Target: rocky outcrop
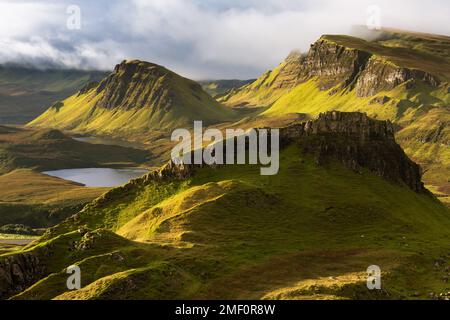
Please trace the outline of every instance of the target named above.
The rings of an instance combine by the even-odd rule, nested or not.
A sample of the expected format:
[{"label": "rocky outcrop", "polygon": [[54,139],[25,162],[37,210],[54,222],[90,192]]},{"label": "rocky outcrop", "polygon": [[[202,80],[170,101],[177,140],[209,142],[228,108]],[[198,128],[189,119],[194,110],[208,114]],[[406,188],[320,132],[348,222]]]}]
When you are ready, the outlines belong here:
[{"label": "rocky outcrop", "polygon": [[358,75],[364,68],[370,57],[370,53],[360,50],[354,50],[323,39],[312,45],[310,50],[301,63],[300,75],[299,80],[303,82],[317,76],[322,90],[327,90],[337,85],[341,84],[346,87],[352,84]]},{"label": "rocky outcrop", "polygon": [[23,253],[2,257],[0,257],[0,300],[8,297],[24,290],[40,279],[45,275],[46,269],[36,254],[32,253]]},{"label": "rocky outcrop", "polygon": [[325,90],[340,84],[342,88],[355,89],[358,96],[363,97],[372,96],[382,91],[389,91],[400,85],[408,82],[409,86],[413,86],[417,81],[421,81],[431,86],[435,87],[439,86],[441,82],[439,78],[424,71],[400,66],[378,53],[380,47],[372,51],[361,49],[366,45],[362,42],[350,47],[340,43],[339,40],[335,41],[325,36],[320,40],[312,45],[310,50],[302,62],[302,66],[299,72],[303,81],[308,80],[317,76],[320,83],[320,89]]},{"label": "rocky outcrop", "polygon": [[333,160],[338,160],[351,169],[359,172],[364,168],[388,180],[404,184],[416,192],[427,192],[421,180],[422,176],[420,166],[410,160],[403,150],[396,142],[394,136],[394,127],[390,121],[380,121],[369,118],[366,114],[357,112],[345,113],[334,111],[321,114],[317,120],[310,121],[282,129],[280,133],[280,138],[283,144],[287,144],[295,142],[300,144],[305,153],[313,155],[317,163],[321,165]]},{"label": "rocky outcrop", "polygon": [[99,82],[98,82],[93,81],[88,83],[80,89],[77,95],[78,96],[80,96],[86,94],[90,91],[95,88],[99,85]]},{"label": "rocky outcrop", "polygon": [[414,86],[417,81],[421,81],[431,86],[436,87],[440,85],[440,81],[438,78],[423,71],[405,68],[400,67],[390,62],[385,61],[374,55],[369,61],[364,69],[358,77],[355,88],[356,92],[359,97],[365,97],[372,96],[381,91],[389,91],[402,84],[409,82],[409,87]]},{"label": "rocky outcrop", "polygon": [[[382,121],[371,119],[365,113],[353,112],[349,113],[333,111],[321,114],[317,119],[296,124],[280,129],[280,144],[282,148],[294,143],[299,144],[304,154],[312,155],[318,165],[325,165],[331,161],[339,161],[352,170],[360,172],[364,169],[392,182],[404,184],[414,191],[420,193],[428,193],[421,180],[422,174],[420,166],[410,160],[401,147],[396,143],[394,135],[395,130],[393,124],[389,121]],[[196,170],[207,164],[176,164],[170,160],[166,165],[140,178],[131,181],[125,185],[111,190],[85,207],[84,212],[103,206],[128,194],[152,181],[167,181],[187,179],[195,174]],[[78,214],[71,218],[75,223],[78,218]],[[227,147],[224,144],[224,155]]]}]

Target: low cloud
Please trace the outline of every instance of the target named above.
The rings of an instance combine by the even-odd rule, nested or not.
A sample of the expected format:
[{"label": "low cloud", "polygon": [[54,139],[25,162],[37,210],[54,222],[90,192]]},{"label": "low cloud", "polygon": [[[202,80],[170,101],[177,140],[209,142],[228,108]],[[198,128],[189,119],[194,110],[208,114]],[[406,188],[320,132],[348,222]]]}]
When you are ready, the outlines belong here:
[{"label": "low cloud", "polygon": [[[70,1],[43,0],[38,2],[27,0],[0,0],[0,63],[10,62],[31,64],[41,67],[55,67],[110,70],[123,59],[136,58],[161,64],[188,77],[199,79],[214,78],[251,78],[276,65],[293,49],[307,50],[310,44],[323,34],[350,33],[352,25],[364,25],[367,20],[367,8],[371,5],[378,5],[381,10],[381,22],[382,26],[450,35],[448,24],[450,5],[447,0],[430,0],[426,2],[417,0],[381,0],[377,1],[361,0],[336,1],[332,0],[260,0],[234,1],[166,0],[90,1],[86,0]],[[66,25],[68,17],[67,10],[68,5],[78,5],[81,10],[81,30],[69,30]]]}]

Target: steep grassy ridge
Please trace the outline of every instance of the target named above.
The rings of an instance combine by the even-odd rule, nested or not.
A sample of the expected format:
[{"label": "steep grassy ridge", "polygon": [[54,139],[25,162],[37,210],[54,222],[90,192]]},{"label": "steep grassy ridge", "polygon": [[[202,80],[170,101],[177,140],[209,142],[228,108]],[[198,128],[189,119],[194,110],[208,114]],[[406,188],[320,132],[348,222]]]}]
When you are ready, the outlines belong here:
[{"label": "steep grassy ridge", "polygon": [[98,86],[67,99],[59,104],[55,105],[42,115],[30,123],[30,126],[48,127],[100,134],[110,134],[128,137],[135,135],[144,135],[156,131],[161,131],[181,127],[189,127],[193,125],[194,120],[202,120],[207,124],[215,123],[233,119],[233,112],[218,103],[202,89],[198,83],[182,77],[158,65],[139,61],[126,61],[118,65],[113,73],[101,82]]},{"label": "steep grassy ridge", "polygon": [[[329,298],[399,298],[426,297],[429,292],[442,293],[446,287],[443,271],[434,267],[435,260],[449,259],[443,244],[448,243],[450,222],[448,210],[428,196],[417,194],[404,187],[387,182],[367,172],[356,174],[338,164],[319,167],[309,158],[300,156],[298,148],[292,147],[282,153],[282,170],[278,176],[264,178],[260,176],[258,168],[247,166],[227,167],[216,170],[209,168],[202,169],[191,179],[176,184],[175,192],[173,183],[150,184],[133,189],[101,205],[88,209],[72,221],[94,228],[103,226],[103,218],[111,212],[128,215],[128,219],[114,226],[122,236],[146,243],[131,242],[105,231],[78,234],[53,231],[33,251],[48,247],[54,258],[43,258],[52,274],[15,298],[111,299],[130,298],[152,299],[169,298],[322,298],[325,294]],[[384,292],[371,292],[366,289],[363,274],[370,264],[379,264],[384,272]],[[87,276],[83,278],[83,290],[66,293],[64,267],[76,262]],[[150,195],[159,193],[167,187],[166,196],[156,200]],[[68,244],[74,242],[76,247],[67,255]],[[294,284],[303,290],[292,290]]]}]

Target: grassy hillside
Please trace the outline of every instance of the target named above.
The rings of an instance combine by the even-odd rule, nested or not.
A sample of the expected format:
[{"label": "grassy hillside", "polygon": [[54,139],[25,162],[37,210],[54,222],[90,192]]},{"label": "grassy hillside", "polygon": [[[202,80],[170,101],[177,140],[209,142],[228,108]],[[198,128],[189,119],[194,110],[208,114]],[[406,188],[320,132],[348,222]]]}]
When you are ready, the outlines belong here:
[{"label": "grassy hillside", "polygon": [[[24,249],[31,253],[51,252],[51,257],[41,257],[48,269],[48,275],[14,299],[197,299],[201,298],[218,299],[409,299],[437,297],[449,288],[444,279],[446,266],[450,260],[445,244],[450,240],[450,211],[430,195],[417,193],[400,184],[389,182],[365,170],[359,174],[334,161],[320,167],[312,157],[302,152],[296,144],[282,150],[280,172],[277,176],[260,176],[259,167],[242,165],[217,168],[203,167],[187,180],[140,180],[111,192],[87,207],[80,213],[50,231],[38,242]],[[65,289],[66,274],[64,268],[74,263],[80,266],[84,276],[81,290],[69,292]],[[368,291],[365,282],[365,269],[375,263],[383,269],[383,291]]]},{"label": "grassy hillside", "polygon": [[44,112],[52,104],[73,94],[89,83],[95,81],[99,81],[106,76],[106,72],[94,71],[66,70],[41,70],[30,68],[14,66],[0,66],[0,124],[25,124]]},{"label": "grassy hillside", "polygon": [[42,115],[30,123],[30,126],[47,127],[100,134],[118,135],[128,137],[176,128],[193,126],[194,120],[202,120],[207,124],[222,122],[235,118],[232,110],[223,107],[204,91],[198,83],[182,77],[160,66],[145,62],[137,61],[126,61],[116,67],[115,72],[105,79],[96,87],[80,95],[74,95],[61,103],[50,108]]},{"label": "grassy hillside", "polygon": [[[450,259],[446,245],[449,241],[450,211],[421,186],[419,167],[409,160],[393,138],[393,128],[389,122],[375,121],[360,113],[331,112],[323,115],[317,120],[301,123],[281,129],[280,172],[275,176],[261,176],[259,165],[193,166],[176,166],[170,163],[155,172],[108,192],[88,205],[83,210],[51,229],[41,238],[18,253],[0,258],[19,259],[21,253],[39,260],[31,268],[42,272],[32,274],[26,290],[12,298],[19,299],[288,299],[397,299],[446,297],[445,269]],[[72,264],[79,265],[84,276],[81,291],[66,291],[64,268]],[[366,268],[375,263],[383,269],[383,291],[367,291],[365,280]],[[10,289],[4,286],[0,294],[7,295]]]},{"label": "grassy hillside", "polygon": [[376,119],[389,119],[397,125],[398,132],[397,139],[411,157],[417,161],[424,167],[425,175],[424,179],[443,201],[448,202],[449,190],[447,178],[450,174],[448,155],[450,138],[449,134],[450,76],[450,37],[413,33],[394,30],[386,30],[376,35],[375,40],[369,41],[349,36],[333,35],[324,36],[312,46],[308,53],[302,54],[295,52],[273,70],[267,72],[254,82],[221,98],[222,102],[230,106],[259,106],[261,111],[260,118],[278,117],[281,115],[300,114],[316,118],[320,113],[332,110],[365,112]]}]

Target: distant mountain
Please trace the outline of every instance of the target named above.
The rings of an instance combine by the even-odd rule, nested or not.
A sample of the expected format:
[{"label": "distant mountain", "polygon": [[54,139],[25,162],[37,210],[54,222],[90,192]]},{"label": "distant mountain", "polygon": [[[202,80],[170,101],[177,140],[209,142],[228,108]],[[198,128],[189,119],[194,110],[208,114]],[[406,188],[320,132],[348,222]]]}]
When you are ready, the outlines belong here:
[{"label": "distant mountain", "polygon": [[194,120],[202,120],[207,124],[211,124],[226,121],[233,118],[233,111],[222,106],[203,90],[197,82],[184,78],[161,66],[148,62],[133,60],[135,61],[125,61],[115,67],[114,72],[104,79],[96,86],[90,87],[53,106],[42,115],[30,123],[31,126],[48,127],[71,130],[79,132],[91,132],[99,134],[112,134],[124,136],[129,136],[180,127],[192,127]]},{"label": "distant mountain", "polygon": [[0,67],[0,124],[25,124],[44,112],[49,106],[55,102],[73,94],[89,83],[99,81],[106,76],[107,73],[100,71],[88,71],[74,70],[52,69],[40,70],[30,66],[25,67],[14,65],[5,65]]},{"label": "distant mountain", "polygon": [[[370,116],[382,119],[390,120],[396,124],[398,141],[415,160],[419,161],[426,171],[425,181],[436,188],[438,193],[450,195],[450,183],[447,178],[450,174],[450,37],[390,30],[386,30],[371,34],[372,41],[341,35],[325,35],[313,44],[307,53],[294,52],[274,70],[268,71],[253,83],[231,92],[218,100],[231,107],[244,106],[262,106],[266,108],[263,116],[269,117],[292,113],[300,113],[315,117],[322,112],[333,110],[366,112]],[[449,198],[442,197],[444,201],[450,202]]]},{"label": "distant mountain", "polygon": [[220,96],[227,93],[232,90],[236,89],[253,82],[257,79],[251,79],[249,80],[219,80],[199,81],[199,82],[204,90],[214,97]]}]

